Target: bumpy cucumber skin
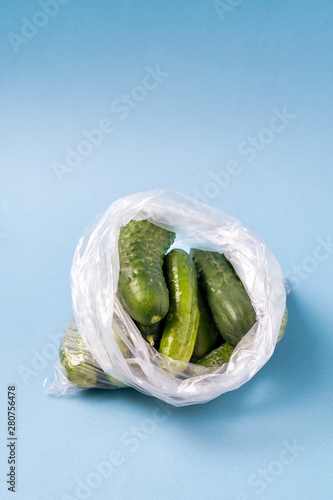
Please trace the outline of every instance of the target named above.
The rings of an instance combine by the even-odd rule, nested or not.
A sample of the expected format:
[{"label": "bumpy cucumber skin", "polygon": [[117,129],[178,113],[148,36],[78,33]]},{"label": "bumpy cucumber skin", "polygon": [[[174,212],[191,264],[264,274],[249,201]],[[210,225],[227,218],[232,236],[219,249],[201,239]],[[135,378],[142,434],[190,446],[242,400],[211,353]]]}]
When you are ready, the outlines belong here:
[{"label": "bumpy cucumber skin", "polygon": [[163,332],[164,321],[162,320],[161,322],[155,323],[151,325],[143,325],[137,322],[136,323],[137,326],[142,336],[150,345],[154,347],[158,350],[159,345]]},{"label": "bumpy cucumber skin", "polygon": [[231,264],[223,255],[218,253],[192,249],[191,254],[197,267],[200,281],[203,287],[217,327],[225,340],[233,345],[237,344],[256,322],[256,315],[248,295],[242,283]]},{"label": "bumpy cucumber skin", "polygon": [[96,387],[99,382],[111,384],[116,388],[121,388],[126,386],[111,376],[104,373],[85,345],[76,326],[74,319],[72,319],[66,330],[61,343],[59,351],[59,360],[66,375],[70,382],[79,387],[84,388],[89,388]]},{"label": "bumpy cucumber skin", "polygon": [[200,359],[217,347],[218,340],[222,342],[222,338],[215,324],[211,311],[202,291],[201,286],[198,286],[198,304],[200,317],[196,341],[193,353],[190,361],[193,363]]},{"label": "bumpy cucumber skin", "polygon": [[208,354],[197,362],[197,364],[208,368],[215,367],[219,367],[226,363],[228,363],[235,347],[231,344],[226,342]]},{"label": "bumpy cucumber skin", "polygon": [[164,269],[166,280],[170,293],[170,307],[167,315],[164,329],[159,349],[159,352],[175,360],[186,362],[190,360],[193,352],[196,339],[199,322],[199,312],[197,294],[197,275],[194,263],[190,255],[185,251],[178,249],[173,249],[165,258]]},{"label": "bumpy cucumber skin", "polygon": [[163,319],[169,310],[169,293],[164,279],[162,267],[165,253],[174,240],[175,234],[151,223],[147,220],[137,221],[132,220],[125,226],[120,229],[118,249],[119,249],[120,269],[118,285],[118,296],[124,308],[134,320],[144,325],[151,325]]},{"label": "bumpy cucumber skin", "polygon": [[59,359],[62,366],[68,379],[75,385],[86,388],[96,387],[97,382],[97,373],[94,364],[93,358],[85,346],[81,337],[77,334],[66,333],[62,340],[59,353]]}]

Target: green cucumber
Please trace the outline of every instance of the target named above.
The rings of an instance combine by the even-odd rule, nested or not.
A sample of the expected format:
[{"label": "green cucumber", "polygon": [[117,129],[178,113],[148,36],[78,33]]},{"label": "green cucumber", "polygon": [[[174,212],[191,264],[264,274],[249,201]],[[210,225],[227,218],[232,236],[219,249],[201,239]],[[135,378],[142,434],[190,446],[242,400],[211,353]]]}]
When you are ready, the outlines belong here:
[{"label": "green cucumber", "polygon": [[224,339],[233,345],[237,344],[256,322],[256,315],[250,299],[241,281],[230,262],[223,255],[216,252],[212,252],[192,249],[191,253],[197,267],[200,282],[202,285],[216,325]]},{"label": "green cucumber", "polygon": [[161,337],[162,338],[164,321],[162,319],[162,321],[155,323],[151,325],[143,325],[140,323],[135,322],[142,336],[150,345],[156,347],[154,348],[158,349]]},{"label": "green cucumber", "polygon": [[208,354],[197,362],[197,364],[208,368],[213,367],[219,367],[226,363],[228,363],[235,347],[231,344],[226,342]]},{"label": "green cucumber", "polygon": [[69,381],[78,386],[88,388],[95,387],[97,384],[97,373],[94,360],[92,356],[85,346],[81,337],[77,331],[67,328],[67,329],[61,343],[59,354],[59,360]]},{"label": "green cucumber", "polygon": [[196,341],[192,357],[190,361],[194,363],[199,359],[203,357],[215,348],[219,339],[222,343],[222,338],[215,324],[211,311],[202,291],[201,286],[198,286],[198,302],[200,317]]},{"label": "green cucumber", "polygon": [[151,223],[147,220],[137,221],[131,220],[128,224],[120,229],[118,248],[119,252],[120,268],[118,286],[118,296],[124,308],[134,320],[144,325],[150,325],[160,321],[167,314],[169,307],[169,294],[163,274],[163,261],[166,251],[174,240],[175,234]]},{"label": "green cucumber", "polygon": [[194,349],[199,322],[199,312],[197,294],[197,275],[194,263],[190,255],[183,250],[175,249],[165,256],[164,269],[167,284],[170,294],[170,307],[167,315],[164,329],[159,349],[159,352],[175,360],[187,362],[190,360]]},{"label": "green cucumber", "polygon": [[61,343],[59,353],[59,361],[69,381],[74,384],[82,388],[89,388],[96,387],[99,382],[111,384],[116,387],[126,387],[125,385],[103,371],[88,350],[81,337],[76,326],[74,319],[72,319],[66,330]]}]

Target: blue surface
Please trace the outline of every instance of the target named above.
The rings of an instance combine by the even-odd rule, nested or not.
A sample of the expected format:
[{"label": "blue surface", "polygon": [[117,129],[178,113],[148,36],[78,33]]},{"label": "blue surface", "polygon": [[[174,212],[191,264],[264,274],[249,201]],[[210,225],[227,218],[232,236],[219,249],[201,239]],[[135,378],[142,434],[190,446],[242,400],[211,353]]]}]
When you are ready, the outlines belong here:
[{"label": "blue surface", "polygon": [[[7,457],[6,394],[8,385],[17,385],[17,499],[200,499],[333,499],[332,466],[332,271],[333,267],[332,190],[332,98],[333,4],[329,1],[226,1],[216,9],[213,2],[149,2],[65,1],[49,4],[49,14],[41,15],[40,3],[3,0],[0,8],[1,102],[0,265],[1,293],[0,498],[13,498],[5,483],[8,470]],[[43,380],[52,374],[59,336],[71,315],[69,272],[76,243],[87,224],[113,201],[128,194],[163,187],[206,199],[210,204],[239,218],[243,225],[259,233],[272,248],[291,284],[288,331],[268,363],[248,384],[205,405],[184,408],[158,407],[157,402],[132,390],[92,391],[74,397],[50,398],[43,393]],[[70,170],[65,160],[70,147],[87,154]],[[108,131],[95,135],[96,147],[82,142],[85,133],[99,126]],[[67,172],[56,175],[60,162]],[[33,29],[23,17],[41,26]],[[161,75],[148,76],[153,70]]]}]

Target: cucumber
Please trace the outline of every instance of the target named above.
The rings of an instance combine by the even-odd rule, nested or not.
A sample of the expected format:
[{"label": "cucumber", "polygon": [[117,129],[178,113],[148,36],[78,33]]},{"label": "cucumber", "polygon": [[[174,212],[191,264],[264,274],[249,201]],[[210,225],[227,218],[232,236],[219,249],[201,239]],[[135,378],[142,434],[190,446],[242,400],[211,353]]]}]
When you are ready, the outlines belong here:
[{"label": "cucumber", "polygon": [[78,386],[84,388],[96,387],[99,382],[107,382],[110,386],[110,382],[114,387],[126,387],[125,385],[103,371],[86,347],[77,329],[74,319],[72,319],[66,330],[61,343],[59,353],[59,361],[69,381]]},{"label": "cucumber", "polygon": [[191,253],[197,267],[200,282],[205,292],[207,300],[212,312],[215,323],[223,338],[232,345],[236,345],[241,339],[251,328],[256,323],[256,315],[248,295],[242,283],[230,262],[226,259],[224,255],[218,253],[192,249]]},{"label": "cucumber", "polygon": [[[217,367],[221,366],[225,363],[228,363],[235,346],[226,342],[220,346],[209,353],[196,362],[196,364],[207,367]],[[284,333],[286,327],[287,319],[287,309],[286,309],[283,317],[281,325],[277,342],[281,339]]]},{"label": "cucumber", "polygon": [[137,221],[132,220],[126,225],[120,229],[118,248],[119,252],[120,268],[118,286],[118,296],[124,308],[134,320],[144,325],[150,325],[158,322],[165,317],[169,308],[169,293],[164,279],[162,267],[165,253],[174,240],[175,234],[151,223],[147,220]]},{"label": "cucumber", "polygon": [[155,323],[151,325],[143,325],[140,323],[135,322],[142,336],[150,345],[156,347],[154,348],[158,349],[161,337],[162,338],[164,321],[162,320],[161,322]]},{"label": "cucumber", "polygon": [[282,321],[279,332],[277,340],[278,343],[282,338],[285,332],[288,316],[287,308],[286,308],[284,313]]},{"label": "cucumber", "polygon": [[226,342],[208,354],[197,362],[197,364],[206,367],[218,367],[224,364],[229,362],[231,356],[234,349],[234,346],[231,344]]},{"label": "cucumber", "polygon": [[170,293],[170,308],[166,318],[165,326],[159,348],[159,352],[175,360],[188,362],[192,355],[196,339],[199,322],[199,312],[197,294],[197,275],[194,263],[190,255],[183,250],[175,249],[165,256],[164,269],[166,280]]},{"label": "cucumber", "polygon": [[59,359],[65,373],[70,382],[80,387],[90,388],[97,386],[97,373],[94,360],[90,353],[86,348],[81,337],[80,336],[77,331],[67,329],[61,343],[59,354]]},{"label": "cucumber", "polygon": [[192,357],[190,361],[194,363],[199,359],[203,357],[211,351],[217,346],[218,340],[222,342],[222,338],[216,326],[209,307],[207,302],[204,296],[202,291],[201,286],[198,286],[198,304],[200,316],[199,324],[198,328],[196,341]]}]

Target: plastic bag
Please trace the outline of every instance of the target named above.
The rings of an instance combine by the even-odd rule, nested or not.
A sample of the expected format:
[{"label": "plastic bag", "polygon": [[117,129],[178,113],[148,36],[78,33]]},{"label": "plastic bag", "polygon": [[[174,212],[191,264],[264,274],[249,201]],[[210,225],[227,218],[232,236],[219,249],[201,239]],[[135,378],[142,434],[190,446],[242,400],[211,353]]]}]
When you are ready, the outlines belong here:
[{"label": "plastic bag", "polygon": [[[172,405],[181,406],[207,402],[224,393],[239,387],[252,378],[273,354],[286,305],[286,293],[282,271],[271,250],[259,236],[242,226],[237,219],[179,193],[168,190],[155,190],[125,197],[115,202],[93,222],[79,241],[74,256],[71,272],[72,299],[75,322],[84,344],[98,368],[98,381],[102,386],[113,388],[118,387],[111,380],[115,379],[125,386],[129,386]],[[256,312],[257,322],[236,346],[229,362],[216,369],[166,359],[145,341],[130,316],[125,312],[116,295],[119,271],[118,242],[119,229],[132,219],[139,220],[147,219],[151,222],[177,234],[176,239],[171,248],[182,248],[188,251],[191,247],[223,253],[232,264],[244,285]],[[59,364],[55,369],[55,378],[51,385],[47,384],[47,393],[63,394],[80,389],[69,381]]]}]

